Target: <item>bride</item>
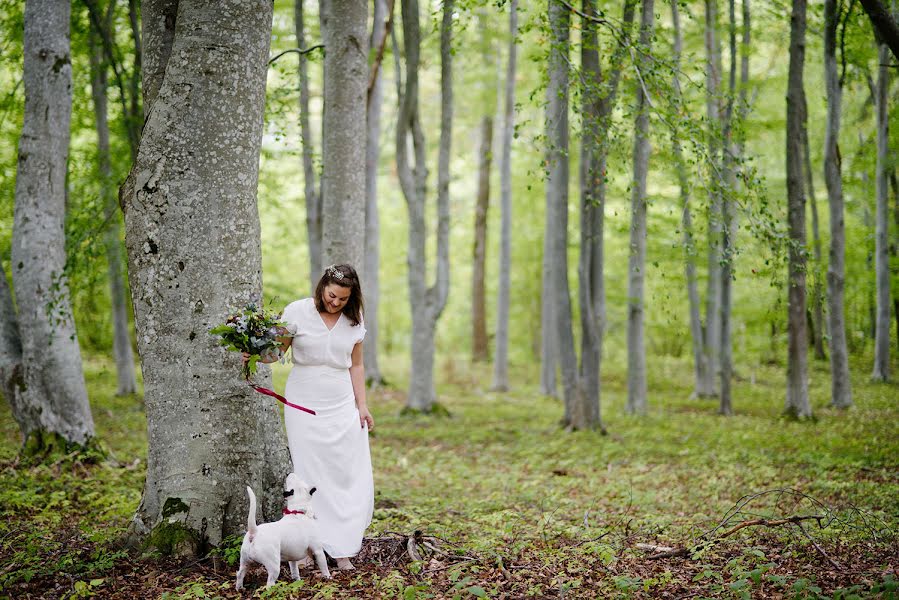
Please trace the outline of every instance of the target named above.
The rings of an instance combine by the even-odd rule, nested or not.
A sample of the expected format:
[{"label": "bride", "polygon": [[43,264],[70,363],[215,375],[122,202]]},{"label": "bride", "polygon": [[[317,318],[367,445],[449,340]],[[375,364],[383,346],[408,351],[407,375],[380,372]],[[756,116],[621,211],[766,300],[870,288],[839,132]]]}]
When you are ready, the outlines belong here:
[{"label": "bride", "polygon": [[351,265],[341,264],[328,267],[318,283],[313,297],[294,301],[286,307],[282,316],[294,337],[282,338],[282,353],[291,347],[293,366],[286,385],[285,397],[290,401],[313,409],[316,415],[285,407],[285,422],[290,453],[294,472],[318,489],[312,500],[312,508],[319,523],[324,549],[337,563],[338,569],[353,569],[350,559],[359,552],[364,531],[371,522],[374,502],[373,481],[368,434],[375,424],[366,404],[362,342],[366,332],[362,316],[363,300],[358,275]]}]

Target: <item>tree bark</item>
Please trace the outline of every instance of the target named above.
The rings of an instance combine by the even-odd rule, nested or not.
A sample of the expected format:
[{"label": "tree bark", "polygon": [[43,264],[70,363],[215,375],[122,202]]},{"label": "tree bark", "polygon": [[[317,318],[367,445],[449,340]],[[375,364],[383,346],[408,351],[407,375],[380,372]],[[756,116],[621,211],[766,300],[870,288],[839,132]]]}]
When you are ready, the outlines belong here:
[{"label": "tree bark", "polygon": [[845,273],[845,228],[839,142],[842,90],[839,78],[836,58],[837,30],[839,19],[837,0],[825,0],[824,11],[824,65],[827,101],[827,114],[824,155],[824,176],[827,189],[830,219],[830,232],[829,265],[827,274],[829,318],[831,382],[831,405],[838,408],[847,408],[853,405],[851,390],[846,333],[844,299]]},{"label": "tree bark", "polygon": [[806,309],[806,268],[805,197],[802,178],[802,146],[801,142],[803,73],[806,23],[806,0],[792,0],[790,51],[787,97],[786,173],[787,177],[789,235],[788,266],[789,271],[788,328],[788,367],[787,371],[786,412],[800,418],[811,417],[812,411],[808,395]]},{"label": "tree bark", "polygon": [[[136,376],[129,329],[128,304],[121,234],[120,216],[112,173],[107,115],[107,75],[102,53],[95,40],[96,33],[90,32],[89,37],[90,45],[91,87],[98,142],[97,149],[106,228],[104,238],[113,322],[113,352],[116,365],[117,381],[117,395],[131,394],[137,391]],[[109,10],[108,15],[114,14]]]},{"label": "tree bark", "polygon": [[70,305],[65,269],[66,259],[64,233],[66,193],[66,171],[72,98],[72,77],[69,30],[70,4],[59,0],[31,0],[25,6],[24,64],[25,108],[18,155],[11,261],[22,353],[22,383],[29,392],[16,396],[13,410],[26,438],[34,436],[40,441],[44,434],[57,434],[69,443],[84,445],[95,435],[83,374],[80,350]]},{"label": "tree bark", "polygon": [[[372,79],[367,101],[366,170],[365,242],[364,272],[362,286],[365,299],[366,312],[365,316],[366,338],[363,348],[366,381],[374,386],[384,382],[378,363],[378,310],[380,298],[379,272],[380,262],[380,233],[377,184],[380,149],[381,116],[383,100],[383,78],[379,68]],[[376,51],[386,43],[387,29],[388,9],[386,0],[374,0],[373,22],[369,47],[372,52]]]},{"label": "tree bark", "polygon": [[[696,264],[696,248],[694,239],[690,201],[690,181],[679,138],[676,133],[673,137],[673,149],[678,181],[680,187],[682,240],[684,251],[685,277],[687,290],[689,317],[694,366],[694,396],[699,396],[705,384],[703,380],[707,367],[703,336]],[[674,58],[673,83],[676,104],[682,110],[686,110],[683,106],[683,97],[678,74],[680,70],[680,61],[682,53],[682,36],[678,6],[678,0],[671,0],[672,21],[674,29]]]},{"label": "tree bark", "polygon": [[478,181],[475,215],[472,281],[472,362],[484,362],[488,360],[488,344],[486,320],[486,298],[485,281],[487,230],[487,214],[489,206],[490,186],[490,172],[492,153],[493,122],[491,116],[484,116],[481,125],[481,145],[479,150]]},{"label": "tree bark", "polygon": [[721,149],[720,135],[721,131],[720,80],[722,71],[720,42],[718,35],[718,15],[717,0],[705,0],[705,47],[707,56],[706,67],[706,102],[708,126],[708,152],[710,163],[711,185],[708,215],[708,267],[705,334],[703,347],[706,359],[702,363],[706,370],[703,374],[702,385],[697,391],[698,397],[709,397],[718,395],[717,378],[720,370],[722,255],[721,243],[722,227],[722,189],[725,183],[720,179]]},{"label": "tree bark", "polygon": [[[302,160],[310,274],[310,293],[314,291],[324,269],[322,262],[322,196],[317,189],[317,176],[313,162],[315,152],[310,120],[310,110],[309,105],[310,97],[308,71],[308,56],[301,52],[299,56],[300,128],[302,151]],[[305,30],[305,15],[304,0],[295,0],[295,29],[298,48],[305,50],[307,45]]]},{"label": "tree bark", "polygon": [[[634,180],[631,203],[632,220],[630,234],[628,301],[628,393],[626,411],[632,414],[646,414],[647,407],[646,357],[644,335],[644,284],[647,226],[647,203],[646,180],[651,149],[649,137],[649,108],[643,81],[637,84],[637,107],[635,123],[633,158]],[[650,54],[654,23],[653,0],[643,0],[639,44],[642,49],[639,61],[640,72],[647,72],[650,65]]]},{"label": "tree bark", "polygon": [[875,259],[876,293],[875,346],[872,381],[888,381],[890,377],[890,291],[889,240],[888,178],[889,162],[889,134],[888,130],[889,118],[888,106],[889,90],[889,49],[882,43],[879,48],[878,57],[879,64],[877,86],[877,154],[875,180],[876,209],[875,214]]},{"label": "tree bark", "polygon": [[511,148],[514,129],[515,105],[515,81],[517,69],[517,42],[518,29],[517,22],[518,0],[510,0],[509,33],[509,56],[505,84],[504,111],[501,147],[500,181],[500,210],[501,214],[499,272],[495,342],[494,372],[492,389],[496,391],[509,391],[508,369],[509,314],[511,290],[511,235],[512,213],[511,184]]},{"label": "tree bark", "polygon": [[326,48],[324,64],[324,97],[322,159],[323,163],[322,182],[322,265],[347,263],[359,268],[363,266],[365,223],[366,146],[358,141],[366,139],[366,104],[368,83],[367,42],[367,4],[356,0],[325,0],[320,4],[323,42]]},{"label": "tree bark", "polygon": [[[201,553],[244,528],[247,508],[246,484],[252,486],[261,500],[265,521],[271,520],[282,505],[279,489],[290,466],[277,404],[251,390],[239,376],[240,357],[221,349],[207,331],[237,307],[261,300],[261,246],[256,194],[273,4],[264,0],[179,3],[174,37],[147,34],[147,27],[168,21],[170,4],[149,2],[143,5],[145,53],[146,76],[163,73],[156,85],[145,87],[144,103],[148,116],[136,164],[121,191],[138,345],[143,364],[148,435],[147,475],[142,500],[131,526],[132,542],[179,554]],[[257,376],[263,386],[268,383],[267,368]]]},{"label": "tree bark", "polygon": [[[410,297],[416,299],[412,304],[412,361],[406,409],[427,413],[432,411],[436,398],[433,380],[434,336],[437,321],[445,306],[449,289],[449,168],[453,101],[451,44],[453,0],[444,1],[440,40],[441,68],[441,119],[438,158],[437,207],[437,254],[436,279],[433,285],[426,288],[427,275],[425,255],[426,238],[425,211],[427,169],[426,162],[426,146],[419,116],[418,77],[421,38],[418,0],[402,0],[402,11],[407,73],[397,121],[396,150],[397,171],[409,214],[408,274]],[[410,136],[414,152],[414,165],[410,164],[407,148]]]}]

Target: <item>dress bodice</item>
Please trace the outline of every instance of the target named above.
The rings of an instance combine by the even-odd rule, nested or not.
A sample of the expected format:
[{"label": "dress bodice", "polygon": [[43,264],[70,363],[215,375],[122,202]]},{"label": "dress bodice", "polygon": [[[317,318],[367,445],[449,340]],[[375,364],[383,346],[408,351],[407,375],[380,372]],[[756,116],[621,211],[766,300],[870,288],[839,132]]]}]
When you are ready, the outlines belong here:
[{"label": "dress bodice", "polygon": [[342,312],[333,327],[329,329],[316,308],[313,298],[306,298],[289,304],[282,313],[282,320],[288,323],[295,332],[291,347],[294,365],[325,366],[340,369],[350,368],[352,361],[351,355],[355,345],[363,340],[366,332],[363,319],[355,327]]}]

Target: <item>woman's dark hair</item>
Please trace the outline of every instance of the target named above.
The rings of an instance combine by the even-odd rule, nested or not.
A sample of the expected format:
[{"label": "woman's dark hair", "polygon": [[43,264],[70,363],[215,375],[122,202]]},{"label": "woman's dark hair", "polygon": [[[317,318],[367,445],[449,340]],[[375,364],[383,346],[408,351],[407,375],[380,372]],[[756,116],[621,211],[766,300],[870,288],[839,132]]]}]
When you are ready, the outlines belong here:
[{"label": "woman's dark hair", "polygon": [[320,312],[327,312],[323,296],[325,288],[332,283],[350,289],[350,297],[341,312],[350,320],[353,327],[361,322],[364,305],[360,281],[354,268],[346,264],[328,266],[316,287],[314,298],[316,309]]}]

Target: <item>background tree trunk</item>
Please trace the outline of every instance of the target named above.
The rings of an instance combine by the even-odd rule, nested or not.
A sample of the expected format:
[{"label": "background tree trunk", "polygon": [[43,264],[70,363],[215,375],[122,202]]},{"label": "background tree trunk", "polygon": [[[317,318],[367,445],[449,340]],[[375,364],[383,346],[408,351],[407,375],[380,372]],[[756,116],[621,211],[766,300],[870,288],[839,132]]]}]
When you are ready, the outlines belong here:
[{"label": "background tree trunk", "polygon": [[483,362],[488,360],[488,343],[486,319],[486,298],[485,281],[487,230],[487,214],[489,206],[490,188],[490,173],[492,154],[493,122],[491,116],[484,116],[481,125],[481,143],[478,162],[478,182],[475,213],[474,240],[472,280],[472,362]]},{"label": "background tree trunk", "polygon": [[803,88],[802,101],[803,112],[802,126],[803,170],[808,193],[808,200],[812,223],[812,238],[814,265],[812,272],[813,277],[812,296],[812,319],[813,323],[812,340],[816,359],[821,360],[826,359],[824,339],[826,335],[824,324],[823,310],[822,267],[823,263],[818,214],[810,152],[810,146],[808,138],[808,112],[806,95]]},{"label": "background tree trunk", "polygon": [[806,0],[792,0],[790,52],[787,97],[786,166],[788,201],[789,241],[788,260],[789,265],[788,336],[788,354],[786,412],[801,418],[810,417],[812,412],[808,394],[807,367],[807,341],[806,320],[805,199],[802,177],[802,99],[806,20]]},{"label": "background tree trunk", "polygon": [[[29,424],[35,417],[29,412],[29,408],[38,406],[40,401],[38,394],[34,390],[30,391],[24,386],[22,358],[22,348],[15,308],[6,274],[0,260],[0,391],[11,407],[13,416],[24,433],[27,429]],[[24,394],[32,394],[34,398],[24,400],[19,397]]]},{"label": "background tree trunk", "polygon": [[[109,130],[107,118],[107,74],[101,49],[97,45],[95,32],[89,32],[91,75],[91,86],[98,143],[97,149],[106,228],[104,242],[107,261],[113,324],[113,352],[116,365],[117,381],[117,395],[135,393],[137,389],[134,360],[130,337],[127,292],[125,281],[125,271],[122,258],[123,250],[121,239],[120,214],[113,180],[110,153]],[[110,17],[107,21],[108,30],[112,30]],[[111,17],[113,13],[111,5],[107,15]]]},{"label": "background tree trunk", "polygon": [[[364,272],[362,282],[366,310],[365,315],[366,338],[363,348],[366,381],[374,386],[383,383],[383,378],[378,362],[378,311],[380,296],[379,274],[380,262],[380,231],[377,184],[380,149],[381,116],[383,99],[383,82],[382,71],[379,67],[370,83],[367,106],[365,240]],[[386,41],[389,14],[386,0],[374,0],[373,22],[369,48],[371,52],[376,52]]]},{"label": "background tree trunk", "polygon": [[852,404],[852,398],[846,335],[844,296],[845,274],[845,227],[840,156],[838,143],[840,126],[842,87],[838,74],[836,58],[837,30],[839,19],[837,0],[825,0],[824,11],[824,65],[827,100],[827,114],[824,156],[824,177],[828,192],[831,237],[829,253],[829,266],[827,275],[828,289],[831,379],[831,405],[840,408],[849,408]]},{"label": "background tree trunk", "polygon": [[877,113],[877,155],[875,181],[876,198],[875,229],[876,310],[874,360],[872,375],[873,381],[888,381],[890,377],[890,271],[888,250],[889,246],[888,181],[889,157],[889,135],[888,131],[889,117],[888,107],[889,89],[889,66],[890,56],[889,49],[881,43],[878,53],[878,72],[876,105]]},{"label": "background tree trunk", "polygon": [[510,0],[509,39],[509,55],[505,85],[504,110],[501,149],[500,181],[500,208],[501,214],[499,272],[495,342],[493,389],[497,391],[505,391],[509,390],[508,369],[509,311],[511,292],[511,234],[512,212],[511,185],[511,147],[514,130],[515,104],[515,81],[517,66],[517,48],[516,39],[518,32],[517,22],[518,0]]},{"label": "background tree trunk", "polygon": [[[637,85],[637,108],[635,122],[633,159],[634,179],[632,192],[628,290],[628,395],[626,409],[630,414],[646,414],[647,408],[646,357],[644,335],[644,288],[647,224],[647,204],[646,181],[651,148],[649,137],[649,107],[642,79]],[[639,63],[640,71],[644,73],[648,72],[654,21],[653,0],[643,0],[639,44],[641,48]]]},{"label": "background tree trunk", "polygon": [[[300,52],[299,59],[300,124],[307,235],[309,250],[310,280],[310,293],[313,293],[324,269],[322,262],[322,196],[316,189],[317,177],[313,161],[315,147],[310,123],[308,61],[307,54]],[[298,48],[304,51],[307,47],[305,24],[305,9],[304,0],[295,0],[295,28]]]},{"label": "background tree trunk", "polygon": [[[271,520],[283,503],[279,490],[290,464],[277,405],[265,396],[254,394],[239,376],[240,357],[221,348],[207,331],[237,307],[261,300],[261,247],[256,195],[272,12],[271,2],[235,0],[212,3],[184,3],[177,7],[178,28],[172,3],[147,2],[143,5],[145,25],[170,24],[175,36],[144,34],[146,77],[164,73],[158,85],[146,87],[144,102],[148,116],[137,161],[121,192],[139,351],[143,362],[149,450],[144,495],[132,525],[132,542],[144,541],[164,552],[197,553],[244,529],[247,507],[246,484],[251,485],[260,498],[265,520]],[[266,386],[268,370],[264,368],[257,377]]]},{"label": "background tree trunk", "polygon": [[[421,38],[417,0],[402,0],[402,12],[407,74],[397,122],[396,152],[397,170],[409,214],[408,272],[410,297],[417,299],[412,305],[412,361],[406,409],[431,413],[436,397],[433,380],[434,338],[436,323],[446,303],[449,287],[449,167],[453,100],[452,91],[452,61],[451,44],[453,0],[444,1],[440,41],[441,63],[441,118],[438,163],[437,206],[437,259],[435,283],[426,289],[427,276],[425,254],[426,233],[425,222],[426,178],[426,147],[419,116],[418,77]],[[407,153],[408,138],[411,134],[415,157],[414,166],[410,165]]]},{"label": "background tree trunk", "polygon": [[366,105],[369,69],[367,59],[367,3],[356,0],[324,0],[320,3],[323,42],[325,46],[322,162],[322,265],[348,263],[361,270],[363,266],[365,235],[366,146],[359,141],[366,139]]},{"label": "background tree trunk", "polygon": [[[703,379],[708,367],[706,363],[707,357],[703,347],[704,346],[696,264],[696,249],[693,233],[692,217],[690,205],[690,180],[678,134],[673,134],[672,142],[682,207],[681,224],[683,232],[682,243],[684,248],[685,278],[687,290],[689,317],[694,367],[694,396],[701,396],[700,391],[706,383]],[[683,42],[678,5],[678,0],[671,0],[672,21],[674,30],[674,59],[673,82],[676,106],[682,107],[684,102],[679,79],[680,63]]]},{"label": "background tree trunk", "polygon": [[70,3],[59,0],[31,0],[25,5],[24,62],[25,103],[23,124],[19,145],[11,255],[12,275],[17,307],[23,371],[21,381],[29,393],[17,395],[14,410],[24,435],[37,441],[36,449],[42,446],[45,434],[57,434],[67,442],[84,445],[94,436],[94,427],[83,375],[80,349],[72,315],[65,272],[66,258],[64,231],[66,195],[66,176],[72,96],[72,77],[69,30]]},{"label": "background tree trunk", "polygon": [[720,135],[721,131],[720,82],[722,72],[720,43],[718,33],[718,13],[717,0],[705,0],[705,43],[707,58],[706,69],[706,99],[708,128],[708,153],[711,169],[711,185],[708,214],[708,269],[706,307],[706,317],[703,346],[705,353],[703,383],[697,395],[701,397],[717,396],[717,379],[720,367],[722,254],[721,243],[722,216],[721,197],[724,182],[720,177],[721,151]]}]

